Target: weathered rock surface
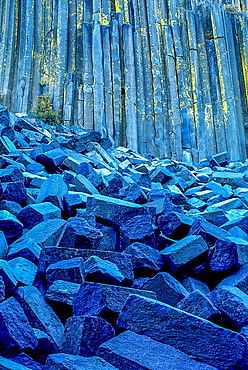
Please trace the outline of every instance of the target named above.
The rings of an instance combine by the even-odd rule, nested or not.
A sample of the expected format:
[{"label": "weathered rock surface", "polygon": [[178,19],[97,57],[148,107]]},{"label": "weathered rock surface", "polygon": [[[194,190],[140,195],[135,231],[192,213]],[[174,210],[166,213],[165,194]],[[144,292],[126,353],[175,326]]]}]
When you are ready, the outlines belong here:
[{"label": "weathered rock surface", "polygon": [[[248,7],[247,0],[179,0],[160,2],[153,0],[146,2],[131,0],[88,2],[77,0],[58,0],[57,4],[31,0],[24,6],[17,0],[1,0],[0,68],[1,96],[5,104],[15,111],[25,113],[31,110],[38,94],[50,93],[53,98],[53,107],[67,122],[100,132],[66,132],[67,136],[61,136],[61,146],[70,150],[75,147],[78,152],[93,148],[102,156],[101,147],[109,147],[108,135],[118,144],[144,154],[148,152],[161,158],[168,157],[178,160],[193,159],[196,164],[207,156],[205,163],[220,167],[228,161],[225,151],[229,152],[231,160],[244,160],[246,156],[245,130],[247,123],[247,63],[248,53],[247,38],[248,28],[247,13]],[[6,155],[21,146],[26,148],[34,139],[42,145],[47,145],[49,135],[21,117],[15,123],[15,128],[19,133],[14,144],[10,141],[14,133],[5,126],[10,114],[1,107],[2,134],[0,141],[0,153]],[[47,169],[62,165],[70,167],[75,160],[71,161],[54,145],[46,152],[57,151],[49,154],[38,153],[39,160]],[[166,166],[161,165],[154,169],[150,180],[146,174],[132,173],[133,181],[150,181],[163,183],[174,178]],[[242,183],[244,174],[220,173],[216,172],[215,180],[220,183]],[[124,165],[142,164],[142,159],[137,155]],[[109,156],[104,156],[109,164],[113,163]],[[187,178],[185,170],[182,175]]]},{"label": "weathered rock surface", "polygon": [[[207,159],[196,166],[191,163],[145,157],[123,147],[115,148],[104,141],[100,133],[59,125],[56,129],[38,122],[34,126],[27,117],[16,125],[16,118],[7,110],[1,110],[0,127],[8,137],[8,148],[0,156],[0,345],[0,366],[4,369],[108,369],[163,369],[167,362],[169,369],[246,369],[248,365],[248,237],[247,162],[231,162],[225,152]],[[6,184],[21,184],[23,197],[14,189],[11,201]]]}]

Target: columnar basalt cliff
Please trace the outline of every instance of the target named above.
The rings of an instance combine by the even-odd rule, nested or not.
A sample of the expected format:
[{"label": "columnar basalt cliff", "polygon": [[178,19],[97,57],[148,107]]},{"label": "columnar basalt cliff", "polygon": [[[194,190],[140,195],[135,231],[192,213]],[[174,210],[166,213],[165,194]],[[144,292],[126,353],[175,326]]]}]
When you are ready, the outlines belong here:
[{"label": "columnar basalt cliff", "polygon": [[38,95],[49,92],[52,98],[55,111],[63,115],[66,122],[92,129],[99,130],[103,135],[112,137],[116,144],[126,146],[141,153],[148,152],[156,156],[181,160],[191,155],[195,163],[205,156],[228,150],[232,161],[246,159],[245,126],[248,122],[247,114],[248,104],[248,1],[148,0],[0,0],[0,87],[3,104],[18,112],[29,112]]}]

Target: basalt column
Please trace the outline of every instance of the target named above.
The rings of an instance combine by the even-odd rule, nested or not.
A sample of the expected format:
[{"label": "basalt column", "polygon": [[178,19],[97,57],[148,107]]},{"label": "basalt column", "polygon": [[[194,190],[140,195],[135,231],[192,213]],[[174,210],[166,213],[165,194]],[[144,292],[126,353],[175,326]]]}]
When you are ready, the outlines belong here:
[{"label": "basalt column", "polygon": [[242,160],[246,158],[246,148],[245,129],[248,123],[248,1],[146,0],[0,0],[0,84],[1,102],[16,112],[28,113],[32,108],[38,95],[49,93],[52,99],[54,110],[63,116],[65,122],[100,131],[105,136],[110,136],[117,145],[126,146],[140,152],[179,160],[187,158],[196,162],[208,155],[227,150],[232,160]]}]

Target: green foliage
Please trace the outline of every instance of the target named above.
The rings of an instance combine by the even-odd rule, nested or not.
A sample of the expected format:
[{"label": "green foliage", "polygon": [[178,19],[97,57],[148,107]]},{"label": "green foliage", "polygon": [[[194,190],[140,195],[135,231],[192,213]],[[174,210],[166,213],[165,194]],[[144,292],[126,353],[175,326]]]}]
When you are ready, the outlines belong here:
[{"label": "green foliage", "polygon": [[43,121],[47,124],[52,125],[57,125],[63,123],[63,119],[56,113],[54,111],[52,107],[52,103],[51,99],[50,94],[46,93],[45,94],[38,96],[37,99],[36,105],[32,112],[37,118],[42,120]]},{"label": "green foliage", "polygon": [[229,11],[230,13],[235,14],[240,14],[241,12],[241,11],[240,7],[236,4],[229,4],[225,6],[225,9]]}]

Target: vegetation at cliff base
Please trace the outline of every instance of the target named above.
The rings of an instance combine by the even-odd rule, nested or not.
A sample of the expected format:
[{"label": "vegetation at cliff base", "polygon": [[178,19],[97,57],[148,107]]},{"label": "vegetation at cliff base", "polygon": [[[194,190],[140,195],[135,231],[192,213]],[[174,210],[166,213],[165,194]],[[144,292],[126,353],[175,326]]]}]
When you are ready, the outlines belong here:
[{"label": "vegetation at cliff base", "polygon": [[54,111],[52,107],[52,100],[49,93],[45,93],[45,94],[40,95],[37,97],[37,101],[35,106],[32,112],[36,117],[36,118],[40,119],[46,123],[47,124],[55,126],[63,122],[63,120],[61,116],[60,116],[55,112]]}]

